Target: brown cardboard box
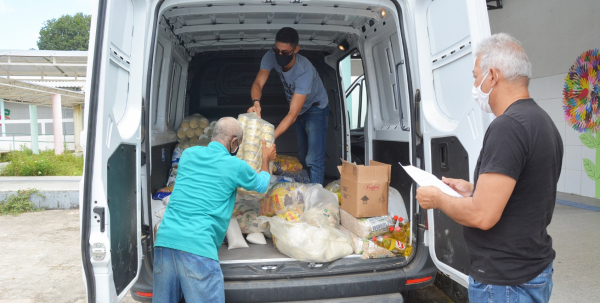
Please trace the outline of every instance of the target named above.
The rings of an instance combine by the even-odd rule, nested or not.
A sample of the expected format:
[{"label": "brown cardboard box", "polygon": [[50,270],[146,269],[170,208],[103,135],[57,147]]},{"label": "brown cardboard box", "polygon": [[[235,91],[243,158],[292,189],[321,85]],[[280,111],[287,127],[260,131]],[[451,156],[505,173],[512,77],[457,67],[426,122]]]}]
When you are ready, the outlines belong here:
[{"label": "brown cardboard box", "polygon": [[391,172],[391,165],[386,164],[370,160],[370,166],[358,165],[342,160],[342,166],[339,167],[341,175],[341,191],[342,201],[341,208],[357,218],[383,216],[388,214],[388,201],[389,187]]}]

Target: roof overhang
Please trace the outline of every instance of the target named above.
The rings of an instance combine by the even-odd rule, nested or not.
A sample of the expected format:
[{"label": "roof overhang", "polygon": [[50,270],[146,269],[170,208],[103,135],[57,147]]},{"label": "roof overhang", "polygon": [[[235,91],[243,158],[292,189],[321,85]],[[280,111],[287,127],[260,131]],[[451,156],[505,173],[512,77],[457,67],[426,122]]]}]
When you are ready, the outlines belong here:
[{"label": "roof overhang", "polygon": [[0,50],[0,75],[10,79],[28,81],[85,81],[88,51],[59,51],[37,50],[21,51],[23,50]]},{"label": "roof overhang", "polygon": [[61,103],[62,107],[71,107],[75,105],[84,103],[84,95],[83,93],[35,84],[28,83],[12,79],[8,79],[0,77],[0,98],[7,102],[31,104],[49,106],[52,104],[52,95],[58,94],[61,95]]}]

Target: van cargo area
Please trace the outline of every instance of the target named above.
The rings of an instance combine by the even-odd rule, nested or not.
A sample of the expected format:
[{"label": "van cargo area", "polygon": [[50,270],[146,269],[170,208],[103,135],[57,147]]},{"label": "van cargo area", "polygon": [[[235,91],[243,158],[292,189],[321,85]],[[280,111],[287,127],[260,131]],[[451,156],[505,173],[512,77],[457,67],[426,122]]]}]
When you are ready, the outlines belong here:
[{"label": "van cargo area", "polygon": [[[399,67],[405,56],[399,36],[398,17],[377,6],[356,2],[339,3],[311,2],[294,6],[253,2],[248,4],[226,1],[214,3],[190,2],[160,10],[158,27],[151,42],[153,64],[147,69],[151,75],[147,139],[149,143],[149,194],[144,196],[143,212],[145,268],[133,290],[152,292],[152,274],[153,218],[160,204],[148,198],[167,185],[173,152],[177,144],[177,131],[184,117],[198,113],[212,121],[228,116],[235,117],[246,112],[251,105],[250,91],[264,54],[274,45],[276,31],[285,26],[295,27],[300,37],[300,54],[309,59],[318,72],[327,92],[330,107],[325,164],[325,185],[340,178],[341,159],[363,163],[373,160],[392,165],[390,186],[399,192],[402,199],[389,200],[389,208],[407,213],[412,225],[410,237],[415,246],[411,256],[363,260],[357,253],[328,263],[301,262],[280,253],[269,238],[267,245],[249,244],[249,248],[229,250],[223,244],[218,253],[226,285],[227,302],[263,302],[264,298],[256,292],[273,293],[280,287],[292,287],[281,280],[304,277],[335,277],[339,275],[356,275],[358,283],[366,283],[359,289],[349,290],[339,285],[333,287],[329,293],[318,297],[310,291],[316,286],[300,287],[297,300],[388,294],[416,288],[432,283],[429,279],[418,285],[403,285],[410,275],[433,276],[434,270],[423,243],[424,217],[415,216],[416,205],[412,198],[412,181],[400,167],[411,163],[412,138],[403,125],[409,123],[410,105],[408,101],[407,70]],[[352,127],[349,99],[344,90],[341,61],[351,57],[372,85],[362,93],[370,97],[363,104],[363,121],[359,127]],[[287,114],[289,107],[279,75],[273,70],[263,89],[261,98],[262,118],[276,127]],[[299,156],[295,129],[293,125],[275,141],[278,155]],[[251,280],[261,283],[271,279],[283,284],[262,285],[248,296],[238,292],[239,283]],[[368,137],[366,125],[380,130],[381,135]],[[370,57],[371,62],[368,66],[361,60],[363,53]],[[369,275],[376,271],[384,274],[375,280]],[[292,297],[282,298],[268,297],[282,301],[296,299]],[[135,299],[145,299],[134,294]]]}]

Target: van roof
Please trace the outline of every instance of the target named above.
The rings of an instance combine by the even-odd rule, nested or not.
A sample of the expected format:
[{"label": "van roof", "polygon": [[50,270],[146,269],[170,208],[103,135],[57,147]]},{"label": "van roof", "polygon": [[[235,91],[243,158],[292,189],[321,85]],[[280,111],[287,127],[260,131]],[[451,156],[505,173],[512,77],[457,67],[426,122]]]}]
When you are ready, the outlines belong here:
[{"label": "van roof", "polygon": [[377,23],[382,19],[381,7],[340,1],[336,3],[289,3],[277,2],[277,6],[269,3],[250,4],[234,3],[214,5],[210,4],[168,8],[164,13],[161,22],[172,30],[182,43],[191,53],[207,51],[262,49],[269,49],[275,41],[275,34],[280,28],[288,26],[296,29],[299,34],[301,48],[308,50],[332,51],[342,42],[351,36],[358,36],[363,31],[365,25]]}]

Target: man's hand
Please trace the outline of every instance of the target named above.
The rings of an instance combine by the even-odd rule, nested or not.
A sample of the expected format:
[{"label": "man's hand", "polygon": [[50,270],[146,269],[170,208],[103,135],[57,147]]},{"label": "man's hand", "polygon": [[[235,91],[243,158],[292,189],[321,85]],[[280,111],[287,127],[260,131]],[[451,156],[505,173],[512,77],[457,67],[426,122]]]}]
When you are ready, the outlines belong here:
[{"label": "man's hand", "polygon": [[251,113],[253,112],[257,113],[258,117],[261,118],[261,111],[260,102],[254,102],[254,106],[250,107],[247,112],[247,113]]},{"label": "man's hand", "polygon": [[435,209],[439,208],[438,203],[440,195],[444,195],[439,188],[431,186],[424,186],[418,188],[416,192],[416,198],[421,207],[425,209]]},{"label": "man's hand", "polygon": [[469,197],[471,196],[473,192],[474,186],[473,184],[465,180],[442,177],[442,181],[457,192],[458,193],[464,197]]},{"label": "man's hand", "polygon": [[263,139],[262,143],[263,161],[269,162],[275,160],[277,155],[276,150],[276,146],[274,143],[272,146],[268,147],[266,145],[266,140]]}]

